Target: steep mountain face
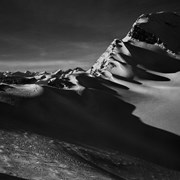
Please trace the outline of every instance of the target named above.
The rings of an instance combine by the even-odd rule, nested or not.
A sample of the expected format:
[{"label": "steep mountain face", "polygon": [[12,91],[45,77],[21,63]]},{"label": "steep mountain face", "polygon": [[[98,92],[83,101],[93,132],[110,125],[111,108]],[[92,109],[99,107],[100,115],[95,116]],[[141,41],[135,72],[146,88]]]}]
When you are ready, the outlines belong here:
[{"label": "steep mountain face", "polygon": [[180,17],[177,13],[167,12],[160,12],[158,13],[152,13],[145,15],[144,14],[139,17],[133,25],[130,31],[124,39],[124,41],[131,39],[137,40],[143,42],[145,42],[149,44],[153,44],[159,46],[167,51],[169,52],[167,53],[171,53],[174,55],[179,54],[180,50],[180,44],[179,46],[180,39],[179,35],[180,27]]},{"label": "steep mountain face", "polygon": [[146,78],[150,76],[146,73],[142,72],[142,70],[137,67],[142,67],[147,70],[152,70],[158,72],[169,73],[173,73],[179,71],[180,63],[180,24],[180,17],[177,13],[163,12],[158,13],[153,13],[145,15],[142,15],[138,18],[125,38],[122,40],[115,39],[110,45],[107,49],[92,67],[89,71],[92,75],[104,77],[111,80],[116,81],[116,77],[118,76],[129,79],[133,79],[135,77],[142,78]]}]

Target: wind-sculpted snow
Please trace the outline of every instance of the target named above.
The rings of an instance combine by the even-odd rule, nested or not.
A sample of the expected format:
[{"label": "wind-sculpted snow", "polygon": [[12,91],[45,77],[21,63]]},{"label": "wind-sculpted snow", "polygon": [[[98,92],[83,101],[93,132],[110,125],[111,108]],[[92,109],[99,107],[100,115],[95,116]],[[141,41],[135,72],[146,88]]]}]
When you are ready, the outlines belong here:
[{"label": "wind-sculpted snow", "polygon": [[[179,110],[180,100],[180,61],[179,54],[180,50],[179,31],[180,18],[177,14],[160,12],[140,16],[134,24],[131,30],[123,40],[115,39],[90,69],[86,71],[80,68],[71,69],[66,71],[58,70],[54,72],[0,72],[0,79],[0,124],[2,137],[0,141],[0,172],[17,176],[23,178],[38,179],[42,171],[42,179],[141,179],[180,179],[180,145],[180,114]],[[37,162],[42,170],[38,169],[31,174],[32,169],[36,167]],[[37,154],[38,148],[42,150],[42,154]],[[15,168],[16,164],[20,165],[17,172]],[[27,136],[24,132],[32,134]],[[66,164],[61,168],[62,162]],[[15,157],[18,153],[19,160]],[[23,156],[19,154],[23,151]],[[24,162],[25,167],[21,166]]]}]

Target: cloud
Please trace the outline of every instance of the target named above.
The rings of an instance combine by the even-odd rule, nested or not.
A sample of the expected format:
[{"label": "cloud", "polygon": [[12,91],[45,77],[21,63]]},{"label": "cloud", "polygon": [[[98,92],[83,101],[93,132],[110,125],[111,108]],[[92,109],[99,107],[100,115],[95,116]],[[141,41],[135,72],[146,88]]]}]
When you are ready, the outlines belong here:
[{"label": "cloud", "polygon": [[70,60],[54,60],[50,59],[49,61],[31,61],[27,62],[21,61],[6,61],[0,62],[0,71],[24,71],[28,70],[33,71],[47,71],[51,72],[56,70],[59,69],[66,69],[80,67],[86,69],[86,70],[90,68],[92,64],[90,62],[86,62]]},{"label": "cloud", "polygon": [[0,42],[1,46],[0,51],[0,60],[3,61],[17,61],[19,60],[28,62],[33,60],[40,61],[45,60],[50,61],[48,60],[54,59],[58,60],[63,59],[69,60],[70,59],[76,61],[88,61],[93,62],[96,60],[109,44],[109,41],[89,41],[85,39],[84,42],[82,39],[76,40],[71,39],[65,40],[67,39],[59,40],[58,37],[54,39],[56,37],[51,38],[47,37],[48,38],[44,37],[41,39],[37,38],[31,34],[28,35],[30,36],[26,36],[12,35],[1,35],[0,38]]},{"label": "cloud", "polygon": [[73,1],[71,0],[38,0],[34,1],[24,0],[1,0],[0,3],[0,53],[0,61],[6,62],[19,61],[23,62],[40,61],[48,61],[61,60],[93,63],[101,54],[114,38],[123,38],[130,29],[132,24],[140,14],[161,10],[172,10],[180,8],[180,2],[176,0],[145,0],[86,0],[88,1],[80,0]]}]

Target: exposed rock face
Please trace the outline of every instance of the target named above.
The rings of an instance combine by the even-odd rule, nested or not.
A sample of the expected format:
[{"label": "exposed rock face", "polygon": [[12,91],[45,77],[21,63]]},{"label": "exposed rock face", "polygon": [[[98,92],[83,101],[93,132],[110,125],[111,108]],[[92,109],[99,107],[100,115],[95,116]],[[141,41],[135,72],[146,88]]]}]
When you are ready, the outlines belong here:
[{"label": "exposed rock face", "polygon": [[150,44],[158,45],[160,47],[173,54],[173,55],[178,54],[179,54],[180,50],[180,34],[179,36],[180,28],[180,17],[177,13],[173,12],[159,12],[157,13],[152,13],[144,15],[145,14],[142,15],[136,20],[131,29],[127,35],[123,40],[126,41],[132,39]]},{"label": "exposed rock face", "polygon": [[156,43],[160,45],[161,43],[162,45],[162,41],[153,34],[148,32],[147,32],[137,25],[136,25],[132,28],[134,29],[130,31],[129,36],[134,39],[138,39],[137,40],[151,44],[155,44]]}]

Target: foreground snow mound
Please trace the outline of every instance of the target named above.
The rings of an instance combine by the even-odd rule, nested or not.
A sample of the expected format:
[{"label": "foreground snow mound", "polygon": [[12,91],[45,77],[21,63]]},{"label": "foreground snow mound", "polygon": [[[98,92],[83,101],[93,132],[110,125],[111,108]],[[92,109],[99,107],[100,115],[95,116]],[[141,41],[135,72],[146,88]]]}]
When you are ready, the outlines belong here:
[{"label": "foreground snow mound", "polygon": [[[65,141],[72,143],[68,149],[61,143],[60,153],[65,153],[65,158],[78,159],[77,162],[86,166],[88,163],[88,170],[83,169],[84,174],[78,174],[72,172],[72,170],[54,167],[59,163],[53,159],[53,168],[48,159],[48,171],[50,174],[45,178],[49,179],[50,175],[57,179],[58,172],[63,175],[62,179],[65,179],[64,174],[68,177],[76,177],[77,179],[98,179],[97,176],[101,179],[130,179],[134,178],[139,179],[180,179],[180,153],[180,146],[178,145],[180,141],[180,114],[179,110],[180,102],[180,41],[179,26],[180,18],[176,13],[162,12],[140,16],[133,25],[130,31],[123,40],[115,39],[90,69],[86,71],[80,68],[71,69],[66,71],[58,70],[54,72],[0,72],[0,107],[1,111],[0,116],[0,134],[5,133],[4,137],[9,137],[9,131],[3,131],[8,129],[13,133],[12,137],[17,137],[16,141],[8,151],[4,151],[8,146],[0,144],[0,160],[6,165],[0,166],[0,172],[13,173],[15,172],[14,168],[9,168],[7,164],[15,156],[11,154],[11,149],[14,148],[19,151],[18,142],[24,142],[26,138],[19,130],[33,133],[34,135],[29,137],[34,144],[31,145],[37,148],[27,153],[29,158],[33,157],[33,166],[27,165],[28,172],[33,169],[38,158],[42,164],[41,168],[45,168],[47,164],[41,159],[39,154],[32,154],[37,152],[38,143],[44,138],[40,136],[33,141],[35,135],[36,134],[47,136],[60,142]],[[116,156],[107,153],[112,151],[115,152],[121,152],[132,156],[119,155],[116,162]],[[96,148],[98,154],[92,153],[92,148]],[[52,149],[46,151],[46,155],[51,155]],[[81,154],[79,150],[80,147],[86,147]],[[29,162],[22,158],[20,164]],[[104,156],[100,153],[100,149],[106,152]],[[18,176],[22,171],[23,167],[18,170]],[[133,161],[133,157],[138,157],[138,161]],[[150,163],[154,163],[164,167],[165,169],[155,165]],[[1,142],[10,141],[8,139],[2,139]],[[74,163],[71,168],[78,168]],[[83,177],[88,171],[89,173],[86,178]],[[15,158],[12,164],[17,163]],[[7,154],[1,155],[3,151]],[[151,169],[153,165],[156,169]],[[21,175],[24,179],[26,176]],[[21,147],[20,151],[24,151]],[[5,144],[12,144],[11,142]],[[39,177],[39,171],[37,171]]]}]

